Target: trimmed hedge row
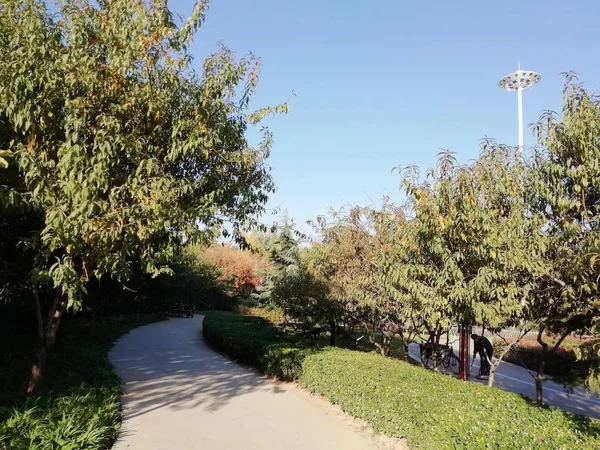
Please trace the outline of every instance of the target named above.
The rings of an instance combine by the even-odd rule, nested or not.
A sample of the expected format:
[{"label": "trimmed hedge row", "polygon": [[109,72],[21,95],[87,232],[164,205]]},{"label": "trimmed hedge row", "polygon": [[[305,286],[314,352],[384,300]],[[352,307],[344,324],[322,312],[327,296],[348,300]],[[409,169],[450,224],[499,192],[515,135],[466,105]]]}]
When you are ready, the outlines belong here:
[{"label": "trimmed hedge row", "polygon": [[384,358],[378,355],[332,348],[320,348],[283,333],[260,318],[223,313],[210,313],[204,320],[203,334],[212,346],[239,361],[253,366],[265,373],[286,380],[296,379],[309,390],[324,396],[347,412],[368,422],[377,430],[392,436],[406,437],[410,447],[416,449],[588,449],[600,449],[600,421],[569,414],[557,409],[543,409],[533,406],[520,396],[495,389],[461,381],[399,361]]},{"label": "trimmed hedge row", "polygon": [[316,352],[318,348],[295,337],[284,333],[272,326],[263,317],[249,316],[223,312],[210,312],[205,318],[203,324],[203,333],[206,340],[215,348],[225,353],[241,363],[255,367],[267,375],[276,377],[285,381],[290,381],[298,379],[302,370],[302,363],[307,355]]}]

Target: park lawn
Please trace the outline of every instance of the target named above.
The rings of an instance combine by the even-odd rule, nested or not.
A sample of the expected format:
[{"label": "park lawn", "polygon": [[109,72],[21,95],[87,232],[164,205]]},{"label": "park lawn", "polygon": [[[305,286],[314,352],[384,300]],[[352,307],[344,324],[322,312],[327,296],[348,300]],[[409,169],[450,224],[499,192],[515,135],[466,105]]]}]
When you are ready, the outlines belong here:
[{"label": "park lawn", "polygon": [[266,374],[285,380],[296,380],[311,391],[322,395],[352,415],[368,422],[378,431],[393,436],[404,437],[413,449],[547,449],[572,449],[591,450],[600,448],[600,422],[593,419],[573,415],[558,409],[538,408],[519,395],[471,383],[466,383],[426,369],[374,354],[335,348],[326,348],[277,329],[261,318],[225,313],[210,313],[205,317],[203,331],[206,340],[215,348],[242,363],[254,366]]},{"label": "park lawn", "polygon": [[108,359],[108,353],[116,339],[132,329],[162,319],[156,316],[123,316],[106,319],[89,320],[77,319],[65,320],[55,347],[50,352],[46,369],[38,395],[30,400],[24,397],[31,360],[32,338],[26,334],[19,334],[3,339],[0,363],[0,450],[40,449],[87,450],[101,450],[110,448],[117,436],[121,421],[121,384]]}]

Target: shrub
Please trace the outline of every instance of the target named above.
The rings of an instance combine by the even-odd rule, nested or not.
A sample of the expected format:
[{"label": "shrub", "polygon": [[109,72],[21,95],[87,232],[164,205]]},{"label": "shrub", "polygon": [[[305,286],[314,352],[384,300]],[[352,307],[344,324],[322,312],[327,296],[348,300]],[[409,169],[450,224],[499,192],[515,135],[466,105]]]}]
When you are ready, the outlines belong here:
[{"label": "shrub", "polygon": [[[590,365],[590,361],[584,360],[578,360],[574,350],[571,348],[561,346],[552,354],[548,356],[544,369],[544,373],[560,381],[567,383],[579,383],[583,381],[588,373]],[[519,345],[514,347],[504,358],[505,361],[520,366],[524,366],[533,371],[537,371],[541,360],[543,356],[543,351],[541,347],[537,342],[523,341]],[[495,352],[502,351],[502,345],[495,345]]]},{"label": "shrub", "polygon": [[301,366],[303,359],[307,354],[316,351],[316,347],[310,343],[302,342],[298,338],[286,334],[272,326],[262,317],[246,316],[230,313],[211,312],[204,318],[203,331],[204,337],[215,348],[227,354],[240,363],[256,367],[264,373],[288,381],[297,379],[301,372]]},{"label": "shrub", "polygon": [[280,324],[284,321],[284,316],[283,312],[280,308],[268,306],[264,307],[250,306],[242,302],[238,308],[238,312],[244,315],[262,317],[270,323],[275,325]]},{"label": "shrub", "polygon": [[204,336],[213,346],[241,362],[252,365],[265,373],[286,380],[296,379],[309,390],[322,395],[340,406],[347,412],[368,422],[377,430],[393,436],[406,437],[411,448],[420,449],[558,449],[600,449],[600,423],[595,420],[569,414],[557,409],[545,409],[536,407],[520,396],[484,386],[462,382],[444,375],[377,355],[339,349],[315,347],[272,327],[262,318],[211,312],[204,320]]},{"label": "shrub", "polygon": [[120,399],[121,391],[120,380],[114,373],[107,355],[115,339],[132,329],[158,319],[152,316],[137,316],[95,320],[72,319],[65,322],[55,348],[50,352],[46,375],[40,387],[40,396],[31,400],[23,398],[30,362],[30,347],[32,340],[26,335],[18,336],[14,333],[2,341],[5,345],[2,354],[10,355],[10,359],[0,361],[0,450],[39,449],[92,450],[109,449],[116,438],[120,425]]}]

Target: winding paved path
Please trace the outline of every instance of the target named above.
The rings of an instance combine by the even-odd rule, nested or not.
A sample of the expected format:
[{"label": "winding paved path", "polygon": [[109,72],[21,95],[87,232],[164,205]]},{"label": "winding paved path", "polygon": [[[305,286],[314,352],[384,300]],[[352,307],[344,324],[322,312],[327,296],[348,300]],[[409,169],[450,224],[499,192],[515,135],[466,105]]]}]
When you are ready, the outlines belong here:
[{"label": "winding paved path", "polygon": [[110,353],[110,359],[125,384],[123,428],[114,450],[250,450],[284,449],[289,450],[355,450],[389,448],[398,449],[405,448],[402,442],[373,436],[348,419],[328,403],[305,392],[291,384],[278,383],[267,379],[228,360],[205,346],[201,336],[202,316],[191,319],[173,319],[139,328],[122,337]]}]

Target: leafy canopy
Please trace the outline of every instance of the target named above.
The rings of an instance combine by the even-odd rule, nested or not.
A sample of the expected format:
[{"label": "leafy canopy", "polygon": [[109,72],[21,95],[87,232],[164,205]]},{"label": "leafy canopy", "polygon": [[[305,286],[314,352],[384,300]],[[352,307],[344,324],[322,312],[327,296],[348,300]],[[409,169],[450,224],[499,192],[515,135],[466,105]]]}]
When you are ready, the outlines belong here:
[{"label": "leafy canopy", "polygon": [[18,193],[20,200],[42,213],[44,221],[37,243],[35,282],[46,280],[67,294],[73,304],[89,279],[106,273],[125,281],[134,262],[149,272],[157,275],[182,239],[207,241],[217,234],[227,220],[237,238],[242,227],[254,224],[274,186],[266,162],[271,146],[271,133],[263,128],[263,138],[257,149],[250,146],[244,137],[248,126],[256,124],[269,113],[286,111],[286,105],[251,112],[248,108],[258,81],[260,63],[253,57],[237,60],[231,51],[222,46],[204,62],[200,73],[195,72],[188,49],[194,33],[203,22],[208,2],[197,0],[189,19],[178,26],[163,0],[62,0],[50,9],[43,0],[4,0],[0,12],[0,123],[7,124],[11,137],[2,154],[3,158],[9,150],[26,186]]}]

